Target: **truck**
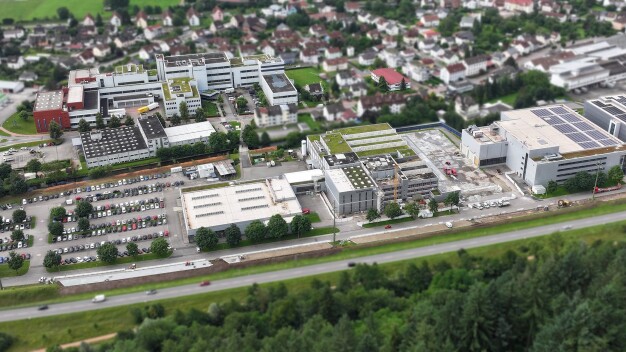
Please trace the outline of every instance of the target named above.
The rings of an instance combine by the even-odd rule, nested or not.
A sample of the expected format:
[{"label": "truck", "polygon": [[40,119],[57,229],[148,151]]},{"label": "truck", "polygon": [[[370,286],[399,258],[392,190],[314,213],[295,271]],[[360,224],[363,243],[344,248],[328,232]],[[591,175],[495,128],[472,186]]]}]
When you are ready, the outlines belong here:
[{"label": "truck", "polygon": [[73,200],[72,199],[68,199],[65,201],[66,205],[71,205],[73,204]]},{"label": "truck", "polygon": [[501,207],[509,206],[510,204],[511,203],[507,200],[502,200],[498,201],[498,206]]},{"label": "truck", "polygon": [[106,300],[106,296],[104,294],[100,294],[93,297],[95,298],[92,299],[92,303],[97,303],[104,302]]},{"label": "truck", "polygon": [[144,106],[137,109],[138,114],[139,113],[145,113],[149,111],[150,110],[148,106]]},{"label": "truck", "polygon": [[617,185],[612,187],[601,188],[599,187],[595,187],[594,192],[595,194],[600,193],[612,191],[621,189],[622,185],[620,184]]},{"label": "truck", "polygon": [[176,173],[184,171],[182,170],[184,169],[180,166],[176,167],[171,168],[171,173]]},{"label": "truck", "polygon": [[234,93],[235,89],[234,91],[234,88],[227,88],[229,89],[225,89],[224,92],[225,93],[227,94]]},{"label": "truck", "polygon": [[148,111],[151,111],[159,107],[159,103],[155,102],[153,103],[152,103],[148,105],[147,104]]}]

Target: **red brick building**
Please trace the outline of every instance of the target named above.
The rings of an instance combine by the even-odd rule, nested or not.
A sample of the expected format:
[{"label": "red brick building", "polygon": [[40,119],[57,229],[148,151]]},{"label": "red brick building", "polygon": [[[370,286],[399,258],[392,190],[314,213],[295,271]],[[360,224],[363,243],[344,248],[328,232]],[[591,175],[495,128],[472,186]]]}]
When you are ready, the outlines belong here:
[{"label": "red brick building", "polygon": [[[71,127],[68,110],[66,105],[68,88],[64,88],[63,90],[52,91],[48,92],[42,92],[38,93],[35,103],[33,114],[37,131],[40,133],[45,133],[49,131],[49,126],[51,121],[54,121],[61,125],[63,129],[68,129]],[[76,102],[72,103],[77,107]]]}]

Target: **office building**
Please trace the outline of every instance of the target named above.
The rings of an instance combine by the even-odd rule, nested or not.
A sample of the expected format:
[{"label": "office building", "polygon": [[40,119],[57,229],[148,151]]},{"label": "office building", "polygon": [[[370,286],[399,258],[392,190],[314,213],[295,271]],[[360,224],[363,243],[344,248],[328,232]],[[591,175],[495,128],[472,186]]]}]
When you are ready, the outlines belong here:
[{"label": "office building", "polygon": [[298,104],[298,93],[295,87],[284,73],[280,73],[278,74],[262,74],[260,81],[260,85],[267,99],[268,105],[275,105]]}]

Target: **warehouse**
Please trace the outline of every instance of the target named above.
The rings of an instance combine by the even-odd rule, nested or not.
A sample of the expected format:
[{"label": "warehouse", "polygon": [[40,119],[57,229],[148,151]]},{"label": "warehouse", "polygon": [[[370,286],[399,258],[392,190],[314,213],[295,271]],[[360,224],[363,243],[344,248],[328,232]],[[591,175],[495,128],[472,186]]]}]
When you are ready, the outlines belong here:
[{"label": "warehouse", "polygon": [[85,132],[81,133],[80,137],[82,148],[87,164],[89,168],[143,159],[150,157],[150,152],[137,126],[126,126],[115,129],[107,129],[99,131]]},{"label": "warehouse", "polygon": [[462,140],[461,151],[477,167],[506,164],[510,170],[530,186],[542,185],[546,186],[549,181],[563,182],[582,171],[595,174],[597,170],[605,172],[615,165],[625,167],[626,152],[621,141],[563,104],[543,107],[502,112],[501,119],[488,126],[482,127],[471,126],[462,131]]},{"label": "warehouse", "polygon": [[210,228],[215,231],[222,231],[232,224],[237,225],[243,232],[249,223],[255,220],[266,221],[273,215],[278,214],[288,222],[296,215],[302,213],[302,209],[288,181],[283,178],[271,178],[260,182],[241,184],[188,192],[182,189],[181,194],[183,217],[188,235],[192,241],[196,231],[200,227]]},{"label": "warehouse", "polygon": [[589,100],[584,103],[584,111],[585,117],[603,129],[619,139],[623,142],[626,141],[626,95],[617,95],[615,96],[609,96],[601,97],[597,99]]},{"label": "warehouse", "polygon": [[324,171],[325,179],[326,194],[336,214],[348,214],[366,211],[371,208],[379,209],[378,193],[376,183],[370,176],[363,166],[359,165],[327,170]]}]

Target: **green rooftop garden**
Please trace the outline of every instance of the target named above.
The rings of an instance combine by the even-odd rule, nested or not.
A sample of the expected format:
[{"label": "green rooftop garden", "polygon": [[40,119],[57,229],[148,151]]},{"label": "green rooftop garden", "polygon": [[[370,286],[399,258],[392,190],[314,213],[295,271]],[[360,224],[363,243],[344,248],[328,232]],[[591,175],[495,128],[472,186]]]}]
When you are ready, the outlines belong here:
[{"label": "green rooftop garden", "polygon": [[414,151],[409,147],[407,146],[403,146],[405,147],[395,147],[378,149],[359,152],[356,154],[360,157],[365,157],[378,155],[389,154],[394,154],[399,151],[405,156],[411,156],[415,155]]},{"label": "green rooftop garden", "polygon": [[151,76],[156,76],[157,74],[157,70],[155,69],[151,69],[147,71],[148,75]]},{"label": "green rooftop garden", "polygon": [[191,86],[188,82],[192,79],[190,78],[185,77],[181,77],[179,78],[175,78],[168,81],[171,81],[170,85],[169,83],[170,88],[173,93],[188,93],[192,91]]},{"label": "green rooftop garden", "polygon": [[140,73],[144,72],[144,70],[143,65],[127,64],[123,64],[125,65],[120,65],[115,67],[115,72],[119,74],[129,73],[133,72],[134,73]]},{"label": "green rooftop garden", "polygon": [[347,135],[352,134],[363,133],[368,132],[379,131],[393,128],[387,123],[381,123],[383,124],[364,125],[344,128],[335,130],[335,132]]},{"label": "green rooftop garden", "polygon": [[323,139],[329,149],[328,153],[332,154],[345,153],[353,151],[340,134],[336,133],[332,133],[330,134],[326,134],[322,136]]},{"label": "green rooftop garden", "polygon": [[193,98],[195,98],[199,97],[199,94],[195,86],[191,86],[191,90],[193,94]]},{"label": "green rooftop garden", "polygon": [[164,99],[165,100],[167,101],[172,100],[171,97],[167,83],[163,83],[162,86],[163,87]]}]

